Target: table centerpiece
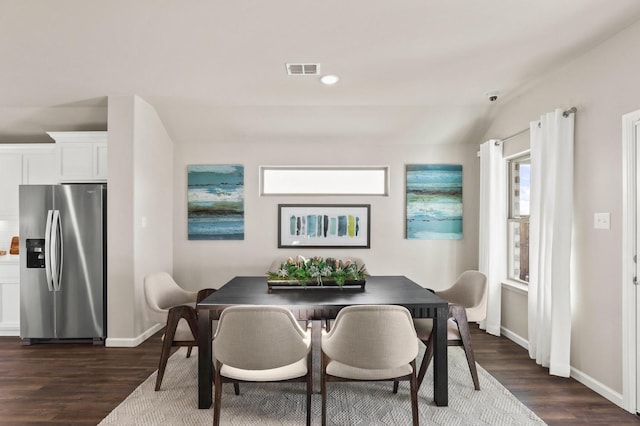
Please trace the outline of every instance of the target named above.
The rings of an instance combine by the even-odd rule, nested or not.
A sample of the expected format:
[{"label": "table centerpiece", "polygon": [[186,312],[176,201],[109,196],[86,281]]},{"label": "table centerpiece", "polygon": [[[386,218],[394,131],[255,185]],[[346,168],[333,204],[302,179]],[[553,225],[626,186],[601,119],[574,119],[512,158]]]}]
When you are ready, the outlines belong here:
[{"label": "table centerpiece", "polygon": [[309,258],[298,256],[294,259],[290,257],[279,265],[276,270],[267,272],[267,280],[269,291],[275,288],[297,288],[301,287],[326,288],[355,288],[364,289],[366,281],[365,264],[359,265],[351,259],[341,260],[330,257],[324,258],[320,256]]}]

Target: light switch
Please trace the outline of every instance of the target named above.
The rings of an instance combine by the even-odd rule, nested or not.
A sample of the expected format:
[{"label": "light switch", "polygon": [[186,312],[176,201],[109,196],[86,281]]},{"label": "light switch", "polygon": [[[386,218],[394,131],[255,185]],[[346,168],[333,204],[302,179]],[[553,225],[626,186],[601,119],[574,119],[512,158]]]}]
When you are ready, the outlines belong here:
[{"label": "light switch", "polygon": [[594,213],[594,229],[604,229],[609,230],[610,228],[610,213],[606,212],[607,213]]}]

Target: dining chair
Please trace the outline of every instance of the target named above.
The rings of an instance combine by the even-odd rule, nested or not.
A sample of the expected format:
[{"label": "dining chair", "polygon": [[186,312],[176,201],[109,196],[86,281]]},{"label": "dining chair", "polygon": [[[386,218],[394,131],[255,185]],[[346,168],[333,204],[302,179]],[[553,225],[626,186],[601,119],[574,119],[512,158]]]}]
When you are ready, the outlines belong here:
[{"label": "dining chair", "polygon": [[[469,270],[462,273],[453,285],[447,289],[433,292],[449,302],[449,311],[447,325],[447,338],[448,346],[463,346],[475,389],[480,391],[480,386],[473,349],[471,344],[471,340],[468,323],[482,321],[486,316],[487,280],[485,275],[478,271]],[[426,346],[425,354],[421,363],[417,380],[420,387],[426,373],[427,368],[433,357],[433,319],[415,319],[413,320],[418,337]],[[397,390],[397,382],[393,390]]]},{"label": "dining chair", "polygon": [[238,305],[225,308],[220,316],[213,342],[213,358],[215,363],[214,380],[214,401],[213,426],[219,425],[222,395],[222,384],[230,382],[286,382],[293,381],[306,383],[306,424],[310,426],[312,383],[311,348],[311,331],[303,329],[290,311],[284,307],[263,305]]},{"label": "dining chair", "polygon": [[385,305],[353,305],[340,310],[330,331],[323,331],[321,342],[321,370],[322,426],[326,425],[327,382],[352,381],[391,381],[408,380],[410,385],[413,425],[419,425],[418,410],[416,368],[415,362],[418,352],[418,341],[411,315],[407,309],[401,306]]},{"label": "dining chair", "polygon": [[167,272],[158,272],[149,274],[144,279],[144,291],[148,308],[147,313],[150,320],[163,324],[165,328],[162,338],[162,347],[155,387],[156,391],[160,390],[166,366],[172,347],[187,347],[187,358],[191,356],[192,348],[197,345],[197,314],[195,308],[196,303],[215,291],[215,289],[204,289],[197,292],[192,292],[182,289]]}]

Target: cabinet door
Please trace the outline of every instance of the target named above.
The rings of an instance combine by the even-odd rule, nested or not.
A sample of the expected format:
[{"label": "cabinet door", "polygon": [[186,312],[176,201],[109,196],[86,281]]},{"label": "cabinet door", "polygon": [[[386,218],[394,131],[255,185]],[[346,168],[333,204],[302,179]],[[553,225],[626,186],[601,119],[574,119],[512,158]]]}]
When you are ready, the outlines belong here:
[{"label": "cabinet door", "polygon": [[55,149],[51,149],[49,152],[23,154],[23,184],[54,184],[58,183],[59,175],[58,177],[57,158]]},{"label": "cabinet door", "polygon": [[20,310],[19,275],[19,266],[17,263],[13,264],[5,264],[3,261],[0,265],[0,336],[15,336],[19,335]]},{"label": "cabinet door", "polygon": [[18,187],[22,182],[22,155],[18,153],[5,153],[0,155],[0,219],[11,220],[18,220]]},{"label": "cabinet door", "polygon": [[93,177],[94,160],[93,155],[93,148],[92,144],[76,143],[71,144],[61,143],[59,147],[60,153],[60,173],[62,181],[74,181],[92,179]]}]

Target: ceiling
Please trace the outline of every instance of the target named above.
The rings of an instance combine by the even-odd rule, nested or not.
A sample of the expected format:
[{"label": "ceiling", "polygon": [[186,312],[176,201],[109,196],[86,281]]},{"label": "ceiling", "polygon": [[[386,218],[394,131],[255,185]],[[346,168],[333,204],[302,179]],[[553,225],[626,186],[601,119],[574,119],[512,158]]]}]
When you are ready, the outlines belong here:
[{"label": "ceiling", "polygon": [[[296,0],[113,0],[107,1],[65,0],[0,0],[0,143],[51,141],[45,131],[100,130],[107,129],[107,96],[137,95],[155,107],[174,142],[340,142],[461,143],[475,134],[483,135],[491,109],[507,101],[528,85],[640,19],[640,0],[326,0],[322,1]],[[341,80],[334,86],[322,86],[317,76],[287,76],[286,62],[320,62],[322,74],[337,74]],[[489,103],[487,92],[499,91],[498,101]]]}]

